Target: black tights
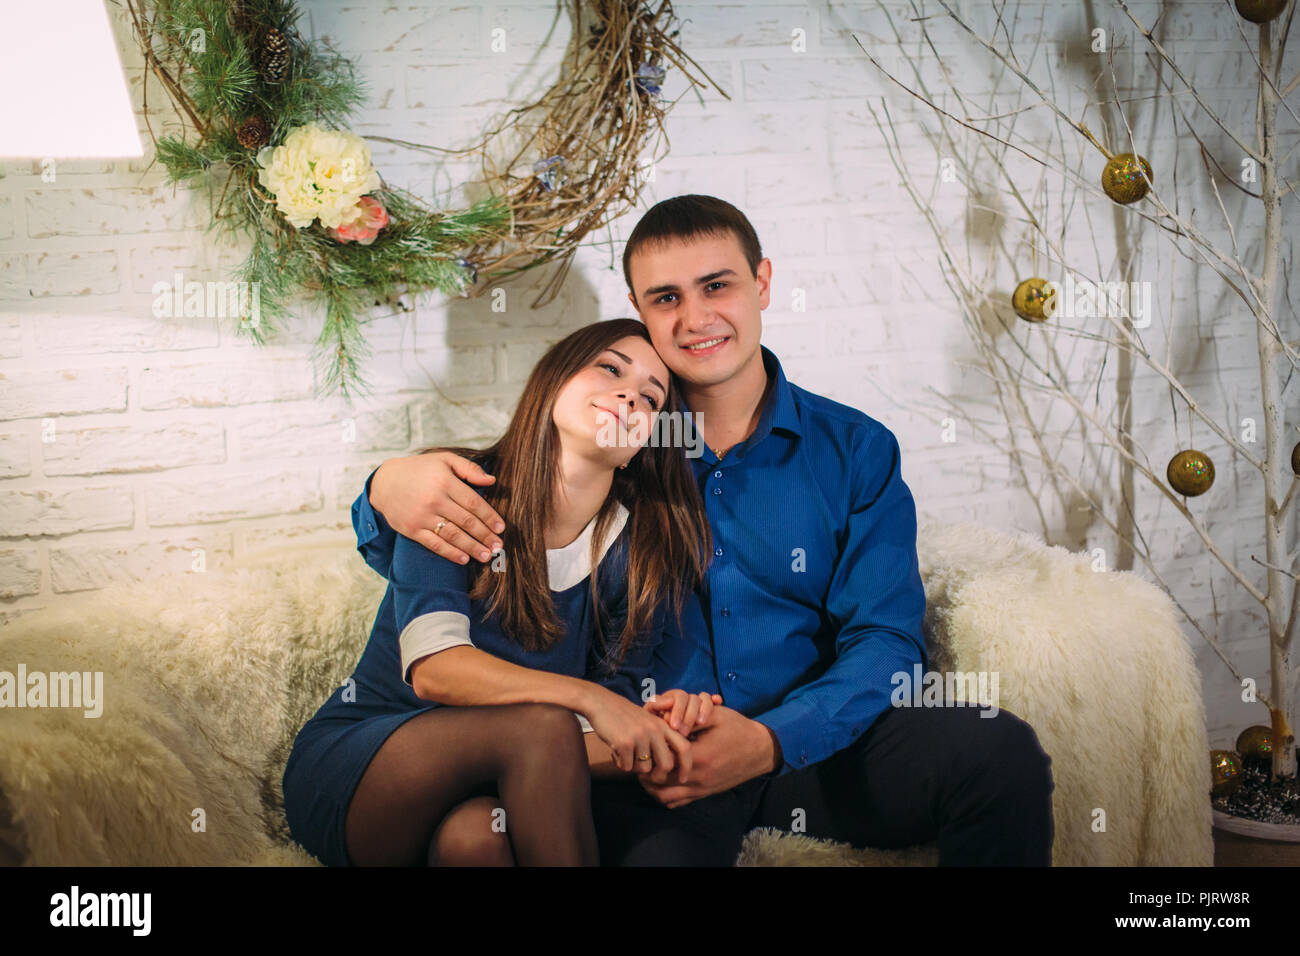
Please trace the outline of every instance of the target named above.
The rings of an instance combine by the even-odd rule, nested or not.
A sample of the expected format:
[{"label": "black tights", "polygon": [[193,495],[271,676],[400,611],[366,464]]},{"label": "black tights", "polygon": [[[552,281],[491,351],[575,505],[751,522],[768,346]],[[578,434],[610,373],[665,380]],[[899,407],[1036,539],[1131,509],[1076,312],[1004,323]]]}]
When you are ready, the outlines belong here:
[{"label": "black tights", "polygon": [[590,774],[583,733],[573,713],[559,705],[530,703],[493,706],[437,707],[406,721],[387,739],[367,767],[348,808],[345,831],[348,854],[353,865],[598,865],[599,859],[590,801]]}]

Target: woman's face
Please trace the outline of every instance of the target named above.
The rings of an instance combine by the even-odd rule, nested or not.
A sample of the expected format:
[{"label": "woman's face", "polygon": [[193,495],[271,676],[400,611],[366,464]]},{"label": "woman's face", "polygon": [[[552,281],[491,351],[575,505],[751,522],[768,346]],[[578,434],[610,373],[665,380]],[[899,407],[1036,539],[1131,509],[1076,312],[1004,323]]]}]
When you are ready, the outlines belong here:
[{"label": "woman's face", "polygon": [[634,334],[618,340],[600,353],[584,368],[571,377],[557,395],[553,410],[553,418],[566,447],[615,467],[628,461],[648,442],[658,413],[666,404],[669,372],[649,342]]}]

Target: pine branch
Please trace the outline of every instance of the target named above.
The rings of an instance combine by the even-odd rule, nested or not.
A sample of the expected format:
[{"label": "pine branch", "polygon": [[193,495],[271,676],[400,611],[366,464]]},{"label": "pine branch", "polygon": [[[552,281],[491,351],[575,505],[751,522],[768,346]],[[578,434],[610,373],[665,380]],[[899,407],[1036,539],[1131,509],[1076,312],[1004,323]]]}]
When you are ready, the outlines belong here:
[{"label": "pine branch", "polygon": [[205,173],[210,165],[209,160],[202,150],[174,136],[161,138],[156,145],[156,156],[168,171],[168,183],[187,182]]}]

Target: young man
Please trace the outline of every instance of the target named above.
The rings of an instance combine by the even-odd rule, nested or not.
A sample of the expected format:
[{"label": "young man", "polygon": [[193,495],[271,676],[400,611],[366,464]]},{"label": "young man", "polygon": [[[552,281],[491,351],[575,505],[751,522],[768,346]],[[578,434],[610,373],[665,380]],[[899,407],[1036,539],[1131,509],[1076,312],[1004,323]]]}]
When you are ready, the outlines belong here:
[{"label": "young man", "polygon": [[[627,242],[623,262],[630,298],[662,359],[677,378],[703,453],[692,462],[714,535],[713,564],[691,607],[697,617],[681,639],[663,644],[652,671],[656,685],[722,694],[706,725],[691,732],[693,767],[685,783],[675,773],[593,780],[592,797],[603,864],[730,865],[750,827],[769,826],[863,846],[902,847],[938,840],[941,865],[1050,865],[1053,833],[1050,760],[1027,723],[1003,709],[991,716],[975,707],[890,707],[895,675],[929,667],[921,625],[926,602],[917,564],[915,503],[901,476],[899,445],[890,430],[864,413],[788,383],[775,355],[760,344],[761,311],[769,305],[771,268],[745,215],[713,196],[685,195],[663,201],[646,212]],[[457,455],[437,453],[388,460],[371,477],[353,509],[360,551],[381,570],[397,530],[452,560],[488,559],[503,524],[465,480],[487,485],[492,480]]]}]

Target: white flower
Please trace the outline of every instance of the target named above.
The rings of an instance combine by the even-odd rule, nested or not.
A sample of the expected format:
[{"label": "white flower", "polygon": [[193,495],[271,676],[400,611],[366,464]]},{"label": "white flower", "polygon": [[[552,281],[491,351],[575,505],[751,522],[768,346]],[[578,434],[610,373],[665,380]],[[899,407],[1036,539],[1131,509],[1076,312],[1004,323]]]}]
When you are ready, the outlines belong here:
[{"label": "white flower", "polygon": [[325,129],[313,123],[291,129],[281,146],[263,148],[257,155],[260,184],[274,194],[277,207],[290,223],[299,228],[308,226],[318,217],[324,227],[334,228],[355,215],[359,198],[380,186],[380,178],[371,163],[369,148],[361,137],[348,131]]}]

